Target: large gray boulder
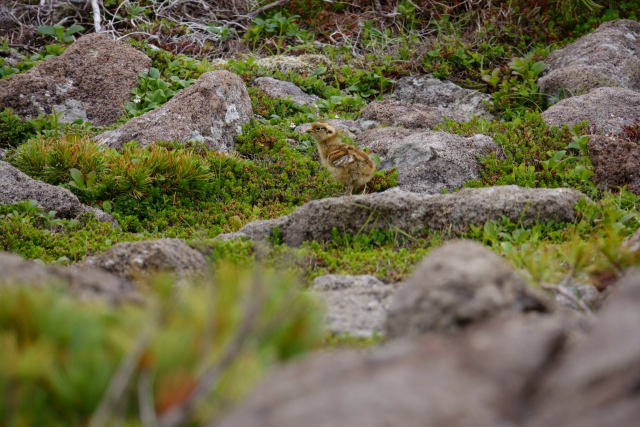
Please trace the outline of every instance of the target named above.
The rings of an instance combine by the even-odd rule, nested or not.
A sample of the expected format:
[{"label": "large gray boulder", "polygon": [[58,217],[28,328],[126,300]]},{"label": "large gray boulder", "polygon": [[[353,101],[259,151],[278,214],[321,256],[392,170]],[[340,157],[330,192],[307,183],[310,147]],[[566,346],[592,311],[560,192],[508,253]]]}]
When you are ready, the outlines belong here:
[{"label": "large gray boulder", "polygon": [[444,115],[453,117],[457,120],[469,120],[475,116],[488,119],[492,118],[487,104],[491,102],[491,96],[474,90],[463,88],[449,81],[443,81],[428,75],[422,76],[409,76],[401,78],[398,82],[391,98],[395,100],[407,103],[423,104],[440,110]]},{"label": "large gray boulder", "polygon": [[318,277],[314,280],[310,288],[326,304],[326,313],[325,318],[328,331],[335,334],[359,337],[369,337],[383,332],[386,315],[395,286],[391,284],[386,284],[375,277],[370,275],[363,275],[355,276],[330,274]]},{"label": "large gray boulder", "polygon": [[638,325],[640,321],[640,271],[636,270],[629,273],[614,285],[614,291],[602,310],[591,334],[571,347],[551,365],[546,375],[540,377],[539,384],[534,388],[535,394],[527,406],[529,410],[523,416],[523,427],[541,427],[552,426],[575,427],[628,426],[636,425],[640,417],[640,397],[639,391],[640,377],[640,332]]},{"label": "large gray boulder", "polygon": [[199,141],[209,148],[221,152],[227,152],[233,149],[235,136],[242,131],[241,126],[249,121],[253,115],[249,96],[241,78],[229,71],[219,70],[205,73],[193,84],[177,94],[163,106],[132,119],[118,128],[98,135],[97,140],[113,148],[120,149],[127,142],[135,140],[144,146],[160,141]]},{"label": "large gray boulder", "polygon": [[276,219],[250,223],[231,235],[217,236],[218,240],[243,237],[255,240],[269,238],[277,227],[279,237],[284,243],[296,247],[304,242],[313,240],[322,241],[330,240],[334,232],[353,234],[378,229],[398,229],[408,233],[420,233],[427,229],[435,230],[464,231],[471,225],[481,225],[488,221],[499,220],[504,217],[524,225],[540,221],[570,222],[575,219],[574,207],[583,194],[576,190],[563,188],[547,189],[522,188],[517,186],[500,186],[484,188],[468,188],[452,194],[428,195],[393,189],[381,193],[321,199],[308,202],[289,215]]},{"label": "large gray boulder", "polygon": [[220,423],[218,427],[259,427],[267,426],[290,427],[343,427],[352,426],[385,427],[391,426],[414,427],[436,426],[461,427],[511,426],[510,419],[519,408],[519,399],[546,367],[565,337],[561,322],[551,317],[525,316],[499,318],[454,337],[432,335],[413,340],[395,340],[385,346],[366,353],[354,350],[315,354],[302,361],[293,363],[275,371]]},{"label": "large gray boulder", "polygon": [[587,120],[592,127],[593,133],[612,135],[617,135],[624,131],[624,126],[632,126],[640,122],[640,92],[616,87],[600,87],[592,90],[586,94],[565,99],[552,106],[542,113],[543,120],[550,125],[560,126],[565,125],[574,126]]},{"label": "large gray boulder", "polygon": [[640,90],[640,23],[632,20],[617,20],[604,23],[594,32],[583,37],[561,49],[552,52],[545,61],[549,66],[548,72],[537,81],[541,91],[555,99],[563,95],[579,95],[597,87],[618,87],[636,90]]},{"label": "large gray boulder", "polygon": [[55,211],[58,218],[76,218],[87,212],[94,214],[100,220],[116,225],[115,219],[101,210],[82,204],[76,196],[67,189],[42,182],[31,178],[7,162],[0,160],[0,204],[13,204],[30,200],[35,201],[37,206],[47,211]]},{"label": "large gray boulder", "polygon": [[483,320],[504,311],[549,311],[552,307],[551,300],[542,292],[535,292],[507,261],[481,244],[471,241],[459,240],[446,243],[429,254],[405,283],[401,284],[394,295],[388,312],[385,326],[386,336],[392,338],[417,335],[428,332],[446,332],[458,329]]},{"label": "large gray boulder", "polygon": [[90,34],[80,38],[69,47],[62,55],[47,60],[25,73],[14,75],[0,81],[0,110],[10,106],[17,114],[31,118],[43,114],[50,114],[55,110],[62,122],[69,122],[79,119],[90,120],[93,124],[101,126],[113,124],[123,112],[123,105],[131,98],[131,90],[138,85],[138,74],[146,70],[151,64],[151,60],[141,52],[121,42],[101,34]]},{"label": "large gray boulder", "polygon": [[[462,186],[465,182],[481,178],[478,157],[493,154],[497,156],[503,155],[501,148],[488,136],[479,134],[469,137],[441,132],[426,131],[409,133],[391,128],[372,129],[361,134],[358,140],[361,146],[370,148],[372,152],[378,154],[382,161],[380,168],[385,169],[398,168],[398,186],[403,190],[427,193],[438,193],[444,190],[451,191]],[[396,141],[389,137],[397,136]]]},{"label": "large gray boulder", "polygon": [[276,79],[269,77],[259,77],[253,81],[252,85],[262,90],[268,97],[278,99],[287,99],[298,105],[305,106],[315,107],[315,103],[320,99],[316,96],[307,94],[294,84],[290,82]]},{"label": "large gray boulder", "polygon": [[[395,126],[399,126],[407,128],[424,128],[431,129],[444,122],[445,114],[439,109],[421,104],[408,103],[399,101],[387,100],[382,101],[374,101],[368,104],[361,110],[360,115],[361,119],[366,120],[372,120],[384,125]],[[462,121],[466,118],[461,116],[456,113],[451,113],[446,115],[455,120]]]},{"label": "large gray boulder", "polygon": [[627,186],[629,190],[640,195],[640,145],[636,142],[613,137],[598,135],[591,135],[589,140],[588,147],[589,156],[595,168],[594,182],[604,189],[616,189],[623,186]]},{"label": "large gray boulder", "polygon": [[179,277],[184,277],[201,274],[207,271],[207,261],[201,253],[191,248],[180,239],[170,238],[146,241],[118,243],[105,252],[94,256],[87,257],[80,265],[99,268],[129,280],[139,279],[157,272],[170,272],[175,274]]},{"label": "large gray boulder", "polygon": [[618,282],[615,293],[606,303],[590,334],[573,339],[572,335],[578,325],[569,317],[556,313],[550,315],[505,313],[454,334],[428,334],[418,338],[394,340],[368,352],[346,350],[315,354],[276,370],[218,425],[219,427],[290,426],[327,427],[332,426],[409,427],[440,426],[481,427],[487,426],[536,427],[556,426],[573,427],[634,426],[640,418],[639,370],[640,356],[640,272],[636,271]]},{"label": "large gray boulder", "polygon": [[96,268],[73,266],[66,267],[40,264],[30,260],[26,260],[15,254],[0,252],[0,288],[5,287],[27,286],[31,287],[58,286],[68,289],[71,294],[83,299],[92,300],[101,300],[110,303],[133,302],[140,302],[142,299],[136,288],[130,281]]}]

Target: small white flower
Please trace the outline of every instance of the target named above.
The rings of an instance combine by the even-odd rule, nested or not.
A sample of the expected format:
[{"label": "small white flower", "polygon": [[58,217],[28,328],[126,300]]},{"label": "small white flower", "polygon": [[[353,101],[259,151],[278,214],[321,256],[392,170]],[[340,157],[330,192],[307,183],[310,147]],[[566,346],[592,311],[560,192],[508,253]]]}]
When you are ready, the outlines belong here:
[{"label": "small white flower", "polygon": [[139,103],[141,102],[141,98],[140,96],[136,96],[133,100],[134,103]]},{"label": "small white flower", "polygon": [[339,119],[339,115],[337,113],[334,117],[335,119]]},{"label": "small white flower", "polygon": [[291,129],[295,128],[296,127],[295,123],[291,122],[290,121],[290,125],[289,125]]}]

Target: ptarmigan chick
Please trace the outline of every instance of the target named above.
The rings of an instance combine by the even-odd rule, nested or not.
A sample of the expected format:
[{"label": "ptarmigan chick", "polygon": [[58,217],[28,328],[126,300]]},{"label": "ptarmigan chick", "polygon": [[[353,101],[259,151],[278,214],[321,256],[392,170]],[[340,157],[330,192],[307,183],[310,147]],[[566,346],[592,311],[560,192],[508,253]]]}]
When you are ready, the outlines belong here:
[{"label": "ptarmigan chick", "polygon": [[330,124],[323,122],[315,122],[307,132],[311,134],[316,141],[318,147],[321,164],[329,171],[333,178],[342,183],[347,187],[348,194],[352,194],[354,189],[364,186],[372,178],[376,168],[375,164],[369,156],[361,150],[353,146],[341,142],[341,140],[336,130]]}]

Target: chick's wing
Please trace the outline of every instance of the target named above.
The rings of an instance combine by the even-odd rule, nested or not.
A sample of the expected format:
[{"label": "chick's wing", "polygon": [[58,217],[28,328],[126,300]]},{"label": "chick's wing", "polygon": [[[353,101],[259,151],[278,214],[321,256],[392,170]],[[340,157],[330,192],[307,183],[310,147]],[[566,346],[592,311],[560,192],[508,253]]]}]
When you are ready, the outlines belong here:
[{"label": "chick's wing", "polygon": [[334,167],[338,168],[345,167],[350,164],[356,161],[356,158],[353,148],[345,145],[335,149],[328,153],[327,158],[329,164]]}]

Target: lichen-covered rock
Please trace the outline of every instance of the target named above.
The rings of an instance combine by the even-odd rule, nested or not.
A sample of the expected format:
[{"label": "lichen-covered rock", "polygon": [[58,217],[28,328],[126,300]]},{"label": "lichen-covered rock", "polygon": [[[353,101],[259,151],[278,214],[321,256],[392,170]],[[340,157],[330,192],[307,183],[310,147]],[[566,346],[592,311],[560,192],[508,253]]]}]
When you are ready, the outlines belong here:
[{"label": "lichen-covered rock", "polygon": [[428,332],[448,332],[478,322],[507,310],[522,311],[536,310],[547,311],[551,306],[551,300],[540,292],[535,292],[505,259],[478,243],[471,241],[460,240],[447,242],[429,254],[417,268],[408,280],[402,284],[394,295],[387,316],[385,327],[387,337],[393,338],[417,335]]},{"label": "lichen-covered rock", "polygon": [[130,281],[96,268],[73,266],[66,267],[60,266],[45,265],[24,259],[17,255],[0,251],[0,288],[11,286],[28,286],[39,287],[47,285],[54,286],[61,286],[67,289],[74,295],[84,299],[98,299],[110,303],[133,302],[141,302],[141,296]]},{"label": "lichen-covered rock", "polygon": [[396,127],[381,127],[377,128],[371,128],[359,134],[356,140],[361,147],[366,147],[383,159],[388,158],[389,151],[398,145],[398,143],[416,132],[416,130]]},{"label": "lichen-covered rock", "polygon": [[629,190],[640,195],[640,146],[638,143],[618,138],[599,135],[593,135],[589,137],[588,149],[589,155],[595,169],[594,180],[601,188],[608,189],[615,189],[623,186],[627,186]]},{"label": "lichen-covered rock", "polygon": [[587,120],[593,128],[595,134],[619,135],[624,130],[624,126],[632,126],[640,122],[640,92],[622,88],[612,87],[604,87],[594,89],[584,95],[567,98],[552,106],[542,113],[543,120],[550,125],[560,126],[565,125],[574,126]]},{"label": "lichen-covered rock", "polygon": [[191,248],[179,239],[166,238],[158,240],[119,243],[105,252],[98,255],[88,257],[80,264],[100,268],[124,278],[131,280],[149,275],[156,272],[174,272],[179,278],[204,273],[207,269],[207,262],[201,253]]},{"label": "lichen-covered rock", "polygon": [[492,118],[487,105],[491,100],[491,96],[477,91],[463,88],[451,82],[438,79],[428,75],[423,76],[409,76],[401,78],[397,83],[396,88],[392,96],[393,99],[407,103],[415,103],[433,107],[439,110],[446,116],[451,116],[459,120],[469,120],[475,116],[488,119]]},{"label": "lichen-covered rock", "polygon": [[294,84],[290,82],[280,80],[269,77],[259,77],[253,81],[253,86],[254,86],[262,90],[268,97],[278,99],[287,99],[299,105],[315,107],[315,103],[320,99],[316,96],[307,94]]},{"label": "lichen-covered rock", "polygon": [[584,36],[563,48],[552,52],[545,61],[549,66],[548,72],[538,80],[538,84],[542,92],[556,98],[561,95],[579,95],[597,87],[619,87],[636,90],[640,90],[640,23],[632,20],[617,20],[604,23],[594,32]]},{"label": "lichen-covered rock", "polygon": [[0,204],[13,204],[30,200],[34,200],[37,206],[47,211],[55,211],[58,218],[76,218],[87,212],[93,213],[99,220],[107,222],[117,226],[115,219],[101,210],[82,204],[76,196],[67,189],[42,182],[31,178],[7,162],[0,160]]},{"label": "lichen-covered rock", "polygon": [[157,109],[132,119],[117,129],[98,135],[97,140],[113,148],[120,149],[128,141],[135,140],[144,146],[160,141],[197,141],[216,151],[227,152],[233,149],[235,136],[242,131],[241,126],[249,121],[253,116],[250,99],[242,79],[233,73],[223,70],[206,72],[191,86],[181,91],[165,104]]},{"label": "lichen-covered rock", "polygon": [[[384,169],[390,169],[396,167],[398,171],[398,186],[403,190],[428,193],[438,193],[445,189],[450,191],[460,187],[467,181],[481,178],[478,157],[493,154],[499,156],[503,155],[501,148],[488,136],[478,134],[470,137],[465,137],[449,133],[428,131],[407,133],[386,128],[386,130],[372,129],[362,134],[358,140],[367,142],[360,145],[370,148],[372,152],[378,154],[382,160],[380,167]],[[395,134],[399,138],[394,141],[389,139]],[[376,140],[376,136],[381,136],[381,141]]]},{"label": "lichen-covered rock", "polygon": [[389,306],[394,285],[386,284],[375,277],[370,275],[351,276],[331,274],[317,277],[313,282],[310,289],[319,295],[320,299],[326,303],[326,319],[327,329],[332,333],[357,337],[370,337],[383,332],[386,315],[386,311]]},{"label": "lichen-covered rock", "polygon": [[[467,427],[517,426],[509,422],[518,411],[527,407],[520,398],[530,390],[530,384],[540,377],[565,340],[564,324],[552,316],[518,315],[498,318],[452,337],[433,334],[412,340],[396,340],[367,352],[348,350],[312,354],[304,360],[291,363],[275,371],[219,423],[217,427],[260,427],[267,426],[290,427],[337,427],[358,426],[377,427],[400,426],[404,427],[449,426]],[[602,423],[601,426],[630,424]],[[546,426],[560,426],[565,424],[551,423]]]},{"label": "lichen-covered rock", "polygon": [[[444,121],[445,114],[440,109],[419,104],[414,104],[398,101],[387,100],[383,101],[374,101],[366,105],[361,111],[361,119],[377,121],[381,124],[393,126],[399,126],[407,128],[425,128],[432,129]],[[452,113],[448,117],[458,121],[464,121],[465,118],[456,113]]]},{"label": "lichen-covered rock", "polygon": [[[321,199],[308,202],[289,215],[273,220],[250,223],[233,234],[233,238],[243,237],[256,240],[269,238],[277,226],[279,238],[290,246],[297,247],[305,241],[325,241],[331,239],[335,232],[351,234],[378,229],[397,229],[410,233],[422,233],[425,229],[455,231],[465,231],[472,225],[483,225],[486,221],[499,220],[504,217],[524,225],[540,221],[569,222],[575,220],[575,205],[584,195],[577,190],[562,188],[523,188],[516,186],[499,186],[484,188],[468,188],[452,194],[440,194],[432,195],[409,192],[394,188],[381,193]],[[226,239],[229,235],[222,235],[219,239]]]},{"label": "lichen-covered rock", "polygon": [[320,66],[328,67],[330,64],[330,60],[326,56],[317,54],[304,54],[297,56],[277,55],[261,58],[255,61],[257,66],[265,68],[272,71],[278,71],[284,73],[311,74],[317,70]]},{"label": "lichen-covered rock", "polygon": [[0,110],[10,106],[17,114],[33,118],[41,114],[50,114],[55,110],[62,122],[69,122],[79,119],[89,120],[96,125],[102,126],[114,123],[123,112],[123,105],[131,98],[131,90],[138,85],[138,74],[151,66],[151,59],[139,51],[121,42],[101,34],[90,34],[80,38],[69,47],[62,55],[47,60],[25,73],[11,76],[0,81]]}]

